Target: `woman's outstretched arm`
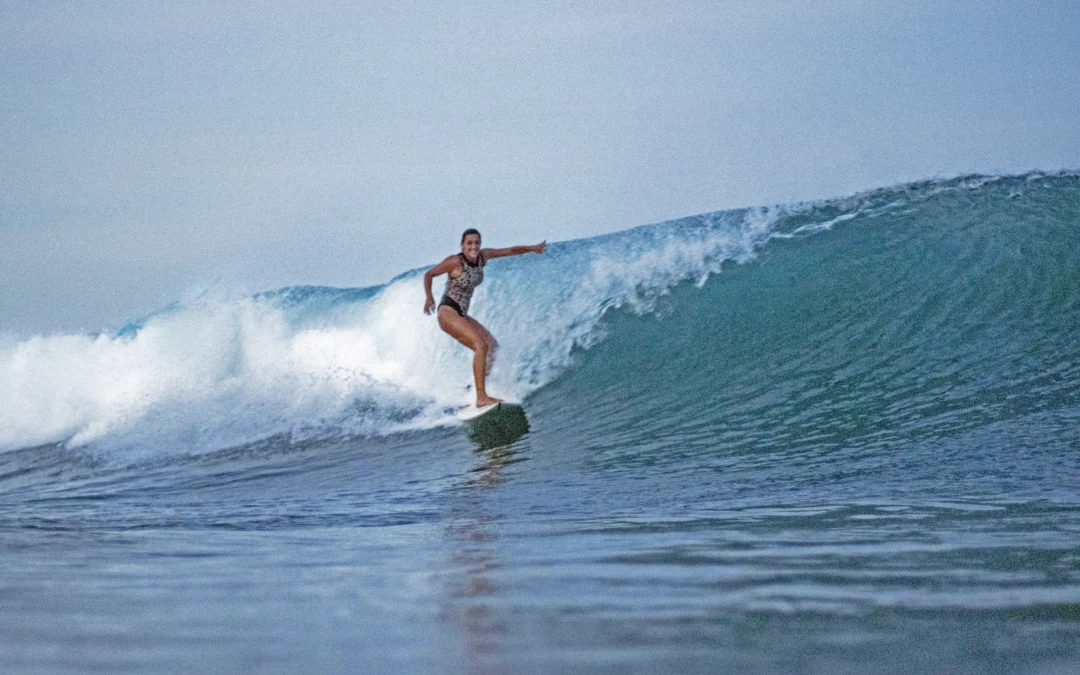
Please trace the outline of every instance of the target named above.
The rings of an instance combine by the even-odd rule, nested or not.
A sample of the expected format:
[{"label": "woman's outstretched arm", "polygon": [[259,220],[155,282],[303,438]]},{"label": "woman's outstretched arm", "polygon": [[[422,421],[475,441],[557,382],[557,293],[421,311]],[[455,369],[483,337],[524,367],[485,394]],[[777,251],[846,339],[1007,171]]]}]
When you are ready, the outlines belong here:
[{"label": "woman's outstretched arm", "polygon": [[520,255],[532,252],[540,254],[544,253],[546,246],[546,240],[539,244],[531,246],[516,246],[496,249],[488,248],[482,249],[481,255],[487,260],[504,257]]}]

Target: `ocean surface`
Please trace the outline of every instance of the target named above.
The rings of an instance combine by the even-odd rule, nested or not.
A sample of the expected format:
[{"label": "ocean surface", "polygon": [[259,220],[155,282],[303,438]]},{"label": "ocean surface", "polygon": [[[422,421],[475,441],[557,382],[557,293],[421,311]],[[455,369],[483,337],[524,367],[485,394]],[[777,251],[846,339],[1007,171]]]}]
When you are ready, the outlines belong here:
[{"label": "ocean surface", "polygon": [[1080,173],[927,180],[821,202],[717,212],[549,246],[548,253],[492,261],[473,301],[474,313],[502,343],[488,391],[524,402],[529,431],[502,438],[479,437],[454,417],[471,398],[470,355],[423,314],[422,269],[370,288],[291,287],[243,297],[211,293],[181,301],[111,332],[0,339],[0,672],[9,673],[1080,673]]}]

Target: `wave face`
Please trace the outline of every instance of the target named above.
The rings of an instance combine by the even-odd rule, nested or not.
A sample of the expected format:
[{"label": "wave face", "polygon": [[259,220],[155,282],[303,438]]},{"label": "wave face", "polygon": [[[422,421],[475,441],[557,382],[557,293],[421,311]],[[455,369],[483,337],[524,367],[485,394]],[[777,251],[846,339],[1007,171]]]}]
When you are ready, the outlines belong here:
[{"label": "wave face", "polygon": [[731,456],[742,454],[820,460],[839,474],[882,468],[882,462],[909,464],[904,479],[933,478],[954,451],[970,462],[1001,462],[1003,474],[1034,454],[1061,459],[1080,445],[1080,181],[1076,176],[1033,175],[1007,178],[971,178],[914,184],[837,201],[783,209],[751,262],[729,266],[699,289],[679,284],[650,316],[617,315],[606,325],[611,338],[582,357],[582,364],[559,381],[551,398],[579,403],[592,399],[606,414],[580,416],[581,436],[598,440],[613,453],[639,453],[649,461],[672,461],[672,455]]},{"label": "wave face", "polygon": [[[977,431],[1035,415],[1070,416],[1053,423],[1075,429],[1080,377],[1080,176],[1031,174],[1012,177],[972,177],[916,183],[833,201],[712,213],[549,246],[548,253],[494,261],[474,300],[474,314],[502,344],[489,387],[497,395],[534,401],[535,414],[558,420],[602,444],[652,437],[682,448],[723,445],[735,452],[778,448],[858,446],[864,450]],[[283,434],[293,438],[376,436],[453,424],[453,411],[471,399],[471,355],[422,313],[422,270],[412,270],[379,287],[360,289],[292,287],[248,297],[201,297],[134,322],[113,334],[40,336],[0,346],[0,451],[58,443],[122,461],[160,454],[204,453]]]}]

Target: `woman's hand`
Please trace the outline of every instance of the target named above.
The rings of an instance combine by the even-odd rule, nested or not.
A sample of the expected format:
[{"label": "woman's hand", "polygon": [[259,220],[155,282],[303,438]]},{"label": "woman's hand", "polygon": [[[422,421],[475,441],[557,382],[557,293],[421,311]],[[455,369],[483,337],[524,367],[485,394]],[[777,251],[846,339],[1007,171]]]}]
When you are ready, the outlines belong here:
[{"label": "woman's hand", "polygon": [[544,254],[546,247],[546,240],[538,244],[529,248],[533,251],[538,254]]},{"label": "woman's hand", "polygon": [[424,313],[430,315],[433,311],[435,306],[435,302],[433,296],[428,296],[425,302],[424,309]]}]

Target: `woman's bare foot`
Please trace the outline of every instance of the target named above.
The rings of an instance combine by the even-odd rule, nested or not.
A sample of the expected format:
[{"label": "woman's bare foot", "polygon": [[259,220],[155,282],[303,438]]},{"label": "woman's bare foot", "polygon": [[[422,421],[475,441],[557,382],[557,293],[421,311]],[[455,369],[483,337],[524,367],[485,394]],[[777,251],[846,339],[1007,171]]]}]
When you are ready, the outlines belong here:
[{"label": "woman's bare foot", "polygon": [[492,397],[485,395],[477,397],[477,402],[476,404],[477,408],[481,408],[492,405],[502,402],[502,399]]}]

